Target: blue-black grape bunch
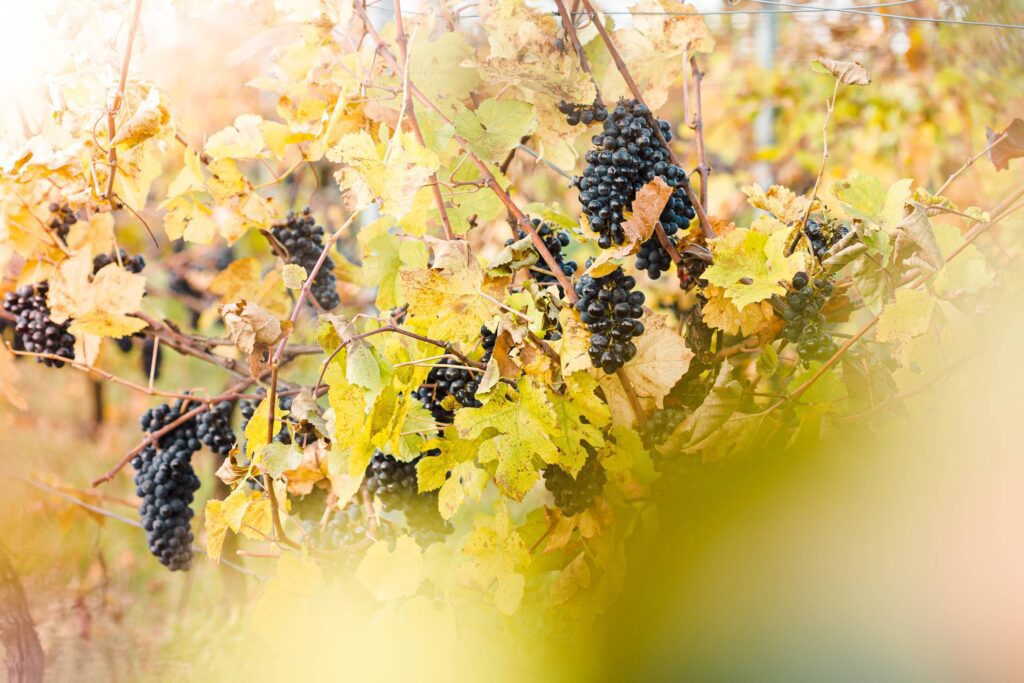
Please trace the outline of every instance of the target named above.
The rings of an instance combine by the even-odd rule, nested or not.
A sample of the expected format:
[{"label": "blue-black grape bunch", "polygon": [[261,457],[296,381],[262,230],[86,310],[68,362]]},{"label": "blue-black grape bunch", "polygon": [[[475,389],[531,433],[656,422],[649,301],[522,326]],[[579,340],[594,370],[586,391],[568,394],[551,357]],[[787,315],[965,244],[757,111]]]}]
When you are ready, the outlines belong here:
[{"label": "blue-black grape bunch", "polygon": [[[674,243],[674,234],[688,226],[695,213],[685,191],[686,174],[683,169],[673,164],[668,150],[660,141],[654,128],[655,124],[666,141],[671,140],[671,125],[665,120],[655,121],[648,107],[634,100],[620,100],[604,122],[603,131],[592,138],[594,147],[585,154],[587,164],[582,176],[573,179],[573,184],[580,189],[579,199],[592,229],[599,234],[598,244],[604,249],[624,242],[625,236],[622,226],[624,209],[630,208],[638,190],[656,177],[660,177],[674,190],[660,217],[665,232]],[[671,259],[655,235],[642,244],[637,256],[637,267],[656,279],[671,266]]]},{"label": "blue-black grape bunch", "polygon": [[545,467],[543,474],[547,490],[551,492],[556,506],[567,516],[572,516],[585,510],[592,506],[595,500],[601,493],[607,480],[607,475],[594,450],[584,441],[584,445],[588,452],[588,458],[575,478],[556,464]]},{"label": "blue-black grape bunch", "polygon": [[[274,237],[288,252],[288,262],[302,266],[308,274],[312,272],[324,248],[324,228],[316,223],[309,207],[305,207],[299,215],[292,211],[288,212],[284,223],[274,225],[271,231]],[[334,266],[333,260],[328,255],[314,280],[310,293],[325,311],[335,308],[341,303],[336,288],[336,277],[333,272]]]},{"label": "blue-black grape bunch", "polygon": [[[4,296],[3,308],[14,317],[14,348],[32,353],[52,355],[59,358],[36,358],[40,362],[51,367],[61,367],[66,363],[60,359],[73,360],[76,339],[69,331],[71,320],[59,324],[51,320],[47,302],[48,280],[34,285],[26,285]],[[146,264],[142,256],[128,256],[122,248],[120,255],[125,268],[134,273],[139,273]],[[93,273],[98,272],[102,267],[117,261],[113,254],[102,254],[94,258]]]},{"label": "blue-black grape bunch", "polygon": [[48,224],[61,241],[66,244],[69,233],[72,226],[77,223],[78,219],[75,213],[68,204],[62,204],[54,202],[49,205],[49,210],[53,215]]},{"label": "blue-black grape bunch", "polygon": [[831,222],[820,222],[810,219],[805,224],[804,232],[810,243],[813,254],[819,263],[825,259],[830,248],[850,232],[847,226]]},{"label": "blue-black grape bunch", "polygon": [[643,316],[645,296],[642,291],[635,290],[636,278],[625,274],[620,267],[606,275],[595,278],[586,274],[574,285],[579,298],[575,304],[580,313],[581,320],[587,327],[591,334],[588,352],[593,366],[611,374],[635,356],[637,348],[631,340],[644,332]]},{"label": "blue-black grape bunch", "polygon": [[[554,229],[548,224],[534,217],[531,221],[534,228],[555,260],[559,264],[561,271],[566,277],[571,279],[579,267],[575,261],[565,260],[565,256],[562,252],[563,248],[568,247],[571,241],[568,231]],[[536,281],[542,284],[558,284],[558,278],[548,270],[548,264],[542,258],[536,265],[536,269],[531,269],[530,274]],[[517,239],[521,240],[526,237],[526,233],[520,227],[517,231]],[[505,244],[509,247],[516,240],[508,239]],[[559,293],[564,294],[559,284]]]},{"label": "blue-black grape bunch", "polygon": [[37,354],[47,354],[58,358],[37,358],[37,361],[51,367],[62,367],[65,363],[60,358],[74,360],[75,337],[69,331],[71,320],[56,324],[50,318],[50,310],[47,304],[48,282],[44,281],[34,285],[27,285],[6,294],[3,304],[4,309],[14,317],[14,349]]},{"label": "blue-black grape bunch", "polygon": [[563,100],[559,102],[558,108],[561,113],[566,116],[566,121],[571,125],[589,125],[596,122],[600,123],[606,121],[608,114],[607,107],[596,100],[593,104],[587,105],[569,103]]},{"label": "blue-black grape bunch", "polygon": [[[462,407],[479,407],[483,404],[475,396],[483,374],[477,369],[460,366],[457,358],[444,355],[430,371],[425,382],[413,393],[430,412],[436,421],[443,424],[450,424],[454,418],[454,413],[443,405],[447,397],[452,396]],[[486,364],[490,359],[497,337],[496,333],[490,331],[486,326],[481,326],[481,345],[485,351],[480,361]]]},{"label": "blue-black grape bunch", "polygon": [[113,252],[97,255],[93,260],[93,272],[96,273],[104,267],[112,263],[119,263],[126,271],[136,274],[140,273],[145,267],[145,258],[141,255],[134,255],[130,256],[122,247],[116,256]]},{"label": "blue-black grape bunch", "polygon": [[409,462],[403,462],[390,455],[376,451],[365,471],[365,485],[368,492],[379,500],[385,510],[402,511],[410,528],[421,542],[428,543],[439,540],[452,531],[451,527],[438,512],[438,491],[419,493],[416,466],[421,459],[438,455],[439,451],[429,451]]},{"label": "blue-black grape bunch", "polygon": [[231,417],[234,405],[232,401],[223,401],[214,405],[208,410],[199,415],[197,421],[197,433],[200,440],[216,454],[224,456],[228,455],[236,442],[236,436],[231,427]]},{"label": "blue-black grape bunch", "polygon": [[[320,537],[322,545],[329,549],[344,549],[359,544],[371,535],[371,525],[362,506],[354,502],[348,504],[341,510],[333,514],[328,521]],[[376,541],[382,541],[393,542],[396,536],[396,528],[389,524],[379,524],[372,535]]]},{"label": "blue-black grape bunch", "polygon": [[[191,458],[201,447],[196,420],[190,419],[159,438],[156,445],[149,443],[131,462],[135,470],[136,494],[142,498],[140,513],[142,524],[147,533],[149,548],[152,554],[171,570],[189,570],[193,556],[192,545],[194,537],[190,529],[190,523],[194,513],[190,506],[201,483],[191,466]],[[145,412],[140,421],[143,432],[152,434],[173,422],[192,407],[179,398],[172,406],[163,404]]]},{"label": "blue-black grape bunch", "polygon": [[781,314],[787,323],[783,331],[784,338],[791,343],[795,343],[801,360],[805,362],[827,360],[838,350],[838,346],[825,329],[826,320],[823,310],[834,291],[834,286],[830,280],[822,278],[810,278],[807,273],[799,272],[792,279],[792,290],[786,295]]}]

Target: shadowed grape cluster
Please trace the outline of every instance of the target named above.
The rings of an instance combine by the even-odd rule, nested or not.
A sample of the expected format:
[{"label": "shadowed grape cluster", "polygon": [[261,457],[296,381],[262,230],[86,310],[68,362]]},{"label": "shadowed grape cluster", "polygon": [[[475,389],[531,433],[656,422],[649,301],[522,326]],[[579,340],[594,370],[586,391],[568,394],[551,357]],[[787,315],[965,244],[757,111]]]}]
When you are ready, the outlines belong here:
[{"label": "shadowed grape cluster", "polygon": [[119,249],[117,256],[113,253],[106,254],[101,254],[95,257],[93,261],[93,272],[95,273],[111,263],[120,264],[126,271],[136,274],[140,273],[145,267],[145,260],[143,256],[139,255],[129,256],[124,249]]},{"label": "shadowed grape cluster", "polygon": [[[171,570],[189,570],[193,556],[192,545],[194,538],[189,525],[194,514],[190,506],[201,483],[191,465],[192,455],[201,448],[196,421],[192,418],[158,439],[156,445],[150,443],[131,461],[135,471],[136,494],[142,498],[140,517],[147,534],[150,552]],[[180,399],[171,406],[163,404],[144,413],[140,421],[143,432],[153,434],[176,420],[190,408]]]},{"label": "shadowed grape cluster", "polygon": [[451,527],[441,516],[438,510],[438,493],[434,491],[420,493],[418,487],[416,464],[425,457],[437,457],[439,451],[429,451],[409,462],[402,462],[392,456],[376,451],[372,457],[365,474],[365,484],[368,492],[379,499],[385,510],[403,511],[409,526],[421,542],[428,543],[438,540],[451,531]]},{"label": "shadowed grape cluster", "polygon": [[232,401],[224,401],[213,405],[211,409],[199,415],[197,421],[197,433],[201,441],[215,453],[221,455],[229,454],[236,441],[236,437],[230,423],[233,406]]},{"label": "shadowed grape cluster", "polygon": [[[478,407],[482,405],[475,395],[480,383],[482,373],[476,368],[471,369],[460,365],[458,359],[445,355],[429,372],[425,383],[413,393],[438,422],[448,424],[454,420],[454,413],[443,405],[445,399],[450,395],[463,407]],[[480,361],[486,364],[491,356],[497,336],[484,325],[481,329],[481,345],[485,351]]]},{"label": "shadowed grape cluster", "polygon": [[786,295],[782,316],[788,322],[782,333],[789,342],[797,344],[797,350],[803,362],[827,360],[838,350],[838,346],[825,330],[825,317],[822,311],[834,291],[834,285],[827,279],[814,278],[812,282],[807,273],[800,272],[793,276],[792,285],[793,290]]},{"label": "shadowed grape cluster", "polygon": [[566,121],[571,125],[589,125],[595,122],[604,122],[608,116],[608,112],[607,107],[598,102],[589,105],[570,103],[563,100],[559,102],[558,108],[561,113],[566,116]]},{"label": "shadowed grape cluster", "polygon": [[[308,274],[312,272],[324,248],[324,228],[316,223],[311,213],[310,207],[305,207],[299,215],[291,211],[287,213],[285,223],[273,226],[271,231],[274,237],[288,252],[288,262],[302,266]],[[328,256],[317,273],[310,292],[323,309],[330,310],[340,305],[340,298],[336,290],[336,278],[333,272],[334,261]]]},{"label": "shadowed grape cluster", "polygon": [[[573,184],[580,189],[579,198],[592,229],[599,234],[598,244],[604,249],[624,242],[625,236],[622,226],[623,210],[630,208],[638,190],[656,177],[660,177],[671,187],[675,188],[660,217],[665,233],[671,240],[679,230],[688,226],[695,213],[684,190],[686,175],[683,169],[673,164],[668,149],[660,142],[653,126],[657,125],[666,142],[671,139],[671,125],[663,120],[655,122],[648,107],[634,100],[621,100],[604,122],[603,131],[592,138],[594,148],[587,152],[585,158],[587,165],[582,176],[573,179]],[[646,271],[650,277],[656,278],[670,267],[671,259],[655,235],[642,245],[637,258],[637,267]]]},{"label": "shadowed grape cluster", "polygon": [[[45,281],[35,285],[27,285],[7,294],[4,299],[3,306],[6,311],[15,317],[14,326],[14,349],[39,354],[47,354],[70,360],[74,359],[75,337],[69,332],[70,322],[56,323],[50,319],[50,311],[47,304],[48,282]],[[36,358],[40,362],[51,367],[62,367],[64,362],[54,358]]]},{"label": "shadowed grape cluster", "polygon": [[651,449],[664,443],[686,416],[686,412],[676,408],[663,408],[656,411],[650,415],[641,429],[641,435],[645,447]]},{"label": "shadowed grape cluster", "polygon": [[624,274],[620,267],[608,274],[597,278],[585,274],[577,283],[575,289],[579,298],[575,305],[580,312],[581,319],[591,333],[589,355],[593,365],[610,374],[614,372],[635,356],[637,349],[631,339],[643,333],[644,326],[640,319],[643,315],[644,294],[640,291],[633,291],[636,284],[635,278]]},{"label": "shadowed grape cluster", "polygon": [[[575,261],[567,260],[561,250],[570,245],[571,239],[569,233],[563,230],[556,230],[536,217],[530,221],[566,277],[571,279],[579,267]],[[542,258],[535,267],[542,270],[531,269],[530,274],[536,281],[542,284],[558,284],[558,280],[555,275],[547,271],[548,265]],[[517,229],[517,239],[521,240],[527,236],[524,230]],[[511,239],[506,241],[506,246],[513,244],[515,240]],[[559,293],[563,295],[562,286],[558,285]]]},{"label": "shadowed grape cluster", "polygon": [[552,493],[556,506],[567,516],[572,516],[589,508],[603,489],[607,479],[606,473],[593,450],[588,447],[589,457],[575,478],[557,465],[550,465],[544,469],[545,488]]}]

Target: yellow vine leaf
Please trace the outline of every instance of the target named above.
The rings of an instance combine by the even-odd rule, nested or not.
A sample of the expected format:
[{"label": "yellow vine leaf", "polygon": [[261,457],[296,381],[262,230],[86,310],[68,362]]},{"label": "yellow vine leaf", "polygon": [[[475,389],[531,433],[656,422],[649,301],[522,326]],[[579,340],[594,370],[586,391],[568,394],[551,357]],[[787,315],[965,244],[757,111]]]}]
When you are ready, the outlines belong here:
[{"label": "yellow vine leaf", "polygon": [[[596,392],[599,387],[598,380],[584,372],[578,372],[566,378],[566,390],[562,396],[548,391],[548,397],[554,410],[557,432],[550,437],[560,453],[558,465],[575,477],[586,461],[588,453],[583,445],[584,441],[596,450],[605,444],[601,429],[610,422],[611,416],[609,407],[598,396]],[[585,423],[580,418],[587,418]]]},{"label": "yellow vine leaf", "polygon": [[72,319],[70,330],[74,335],[91,335],[120,338],[143,329],[146,325],[143,321],[130,315],[139,310],[145,290],[145,277],[127,271],[115,263],[108,264],[92,277],[93,263],[91,254],[87,250],[63,262],[51,280],[47,300],[51,313],[51,319],[59,323]]},{"label": "yellow vine leaf", "polygon": [[707,299],[702,309],[702,315],[705,322],[710,326],[722,330],[728,334],[735,334],[739,333],[745,336],[749,336],[759,332],[775,319],[774,310],[768,300],[748,304],[741,309],[736,306],[734,302],[726,297],[722,288],[710,284],[702,290]]},{"label": "yellow vine leaf", "polygon": [[[647,411],[662,407],[662,400],[686,371],[694,354],[670,325],[666,317],[654,314],[645,316],[643,320],[646,329],[644,334],[634,340],[637,347],[637,355],[623,366],[622,371],[631,383],[638,398]],[[607,399],[613,420],[620,423],[632,424],[637,420],[620,379],[616,374],[608,375],[598,369],[592,369],[590,373],[596,376]]]},{"label": "yellow vine leaf", "polygon": [[793,275],[800,270],[805,258],[799,253],[784,256],[788,235],[786,230],[779,230],[770,235],[754,229],[739,228],[711,242],[715,262],[703,273],[708,282],[723,288],[727,297],[739,308],[764,300],[775,294],[784,294],[786,290],[783,282],[791,280]]},{"label": "yellow vine leaf", "polygon": [[527,568],[531,560],[529,550],[516,529],[504,501],[499,500],[495,505],[495,516],[483,515],[475,516],[472,528],[462,548],[463,559],[459,565],[457,573],[460,580],[482,591],[489,592],[493,590],[495,603],[499,610],[506,614],[513,614],[521,603],[525,586],[525,578],[522,572]]},{"label": "yellow vine leaf", "polygon": [[757,184],[743,187],[742,192],[747,195],[749,205],[766,211],[784,224],[792,225],[802,220],[810,199],[806,197],[800,197],[784,186],[773,185],[766,191]]},{"label": "yellow vine leaf", "polygon": [[455,130],[468,141],[471,150],[486,161],[496,163],[502,160],[519,142],[521,138],[529,134],[535,129],[537,124],[532,105],[528,103],[509,99],[498,100],[486,99],[475,111],[465,110],[454,119]]},{"label": "yellow vine leaf", "polygon": [[522,376],[517,385],[519,396],[514,396],[507,384],[499,384],[486,404],[479,408],[468,408],[457,411],[455,425],[462,438],[474,439],[483,435],[485,431],[492,430],[496,433],[480,445],[478,458],[481,463],[497,461],[495,480],[501,490],[510,497],[520,501],[539,478],[534,459],[535,454],[547,463],[559,463],[560,454],[552,439],[560,435],[552,407],[545,395],[545,391],[531,378]]},{"label": "yellow vine leaf", "polygon": [[189,192],[200,192],[205,190],[205,182],[199,157],[188,148],[184,153],[184,165],[169,186],[166,195],[168,199],[180,196]]},{"label": "yellow vine leaf", "polygon": [[478,339],[480,327],[500,310],[495,300],[502,301],[507,278],[488,278],[466,242],[454,242],[451,248],[459,250],[457,255],[443,259],[435,252],[435,268],[406,269],[399,272],[399,280],[409,305],[409,325],[429,337],[456,342],[470,342]]},{"label": "yellow vine leaf", "polygon": [[261,130],[262,117],[254,114],[243,114],[236,118],[233,125],[228,126],[210,136],[206,143],[204,150],[209,157],[214,160],[229,159],[256,158],[260,156],[264,149],[264,142]]},{"label": "yellow vine leaf", "polygon": [[19,372],[14,363],[14,357],[5,345],[0,345],[0,395],[16,408],[23,411],[27,406],[26,402],[16,388],[16,386],[19,376]]},{"label": "yellow vine leaf", "polygon": [[111,143],[122,150],[130,148],[161,134],[171,119],[170,111],[162,97],[161,91],[156,88],[151,88],[145,98],[127,121],[119,127]]},{"label": "yellow vine leaf", "polygon": [[162,205],[167,211],[164,221],[164,228],[168,238],[172,240],[183,238],[187,241],[199,244],[210,244],[216,235],[218,227],[213,219],[211,210],[187,196],[177,196]]}]

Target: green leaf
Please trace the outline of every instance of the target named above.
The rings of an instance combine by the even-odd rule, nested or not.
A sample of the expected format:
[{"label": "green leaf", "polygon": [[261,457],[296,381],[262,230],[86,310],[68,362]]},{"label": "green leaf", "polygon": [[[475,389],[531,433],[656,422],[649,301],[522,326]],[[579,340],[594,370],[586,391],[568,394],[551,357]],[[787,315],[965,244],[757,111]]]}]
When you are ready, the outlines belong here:
[{"label": "green leaf", "polygon": [[294,443],[286,445],[274,442],[260,448],[260,463],[264,471],[272,478],[276,479],[285,471],[297,468],[302,459],[302,453]]},{"label": "green leaf", "polygon": [[578,372],[567,378],[567,389],[561,397],[549,392],[549,398],[554,409],[558,432],[551,440],[561,453],[558,463],[563,469],[575,477],[586,461],[588,454],[582,443],[585,442],[595,449],[604,446],[604,440],[601,429],[611,421],[611,413],[608,405],[597,396],[598,382],[594,377],[584,372]]},{"label": "green leaf", "polygon": [[778,355],[774,347],[769,345],[764,348],[758,358],[756,364],[756,368],[757,372],[761,377],[768,378],[773,376],[779,367],[779,362]]},{"label": "green leaf", "polygon": [[878,323],[876,339],[882,342],[892,342],[902,346],[916,336],[923,334],[928,329],[935,301],[927,291],[916,290],[901,290],[896,293],[895,301],[884,308]]},{"label": "green leaf", "polygon": [[522,137],[532,132],[537,125],[532,104],[513,100],[501,100],[489,99],[482,102],[475,111],[465,110],[458,115],[454,122],[456,132],[466,138],[472,151],[486,161],[499,162],[517,145]]}]

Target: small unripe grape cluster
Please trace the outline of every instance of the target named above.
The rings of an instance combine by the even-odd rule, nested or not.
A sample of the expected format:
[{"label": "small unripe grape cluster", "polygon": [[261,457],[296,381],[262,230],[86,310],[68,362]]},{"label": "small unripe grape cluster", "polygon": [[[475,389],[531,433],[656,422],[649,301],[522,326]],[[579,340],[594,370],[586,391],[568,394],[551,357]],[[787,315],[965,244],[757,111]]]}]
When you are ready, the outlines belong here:
[{"label": "small unripe grape cluster", "polygon": [[[189,570],[193,556],[192,545],[194,538],[189,525],[194,514],[190,506],[201,483],[191,466],[191,456],[201,448],[195,419],[191,419],[158,438],[156,445],[150,443],[131,461],[136,473],[136,494],[142,498],[140,517],[147,534],[150,552],[171,570]],[[190,408],[180,399],[171,406],[163,404],[144,413],[140,421],[143,432],[152,434],[174,422]]]},{"label": "small unripe grape cluster", "polygon": [[62,242],[67,243],[67,238],[71,228],[78,220],[77,216],[68,204],[62,204],[54,202],[49,205],[49,210],[53,215],[48,225],[56,234]]},{"label": "small unripe grape cluster", "polygon": [[549,465],[544,470],[545,487],[552,493],[556,506],[567,516],[572,516],[589,508],[604,488],[607,478],[606,472],[593,450],[588,448],[590,453],[585,463],[575,478],[557,465]]},{"label": "small unripe grape cluster", "polygon": [[643,317],[645,296],[642,291],[633,291],[636,284],[635,278],[624,274],[621,267],[608,274],[597,278],[585,274],[577,283],[575,289],[579,298],[575,305],[580,312],[581,320],[591,333],[589,353],[593,366],[601,369],[610,374],[614,372],[635,356],[637,349],[631,339],[643,333],[645,325],[639,320]]},{"label": "small unripe grape cluster", "polygon": [[[563,230],[555,230],[548,224],[534,217],[531,221],[534,228],[543,241],[546,247],[559,265],[562,273],[568,278],[572,277],[578,269],[576,261],[567,261],[561,250],[570,244],[571,240],[569,233]],[[542,259],[536,264],[536,268],[544,270],[531,270],[530,274],[538,282],[542,284],[558,284],[558,280],[555,275],[547,271],[548,267],[547,263]],[[520,228],[517,232],[517,239],[523,239],[528,235]],[[515,240],[510,239],[506,241],[506,246],[513,244]],[[563,293],[560,284],[558,292]]]},{"label": "small unripe grape cluster", "polygon": [[[271,231],[274,237],[288,252],[288,262],[302,266],[308,274],[312,272],[324,248],[324,228],[316,223],[309,207],[305,207],[299,215],[290,210],[286,215],[286,221],[282,224],[274,225]],[[314,280],[310,293],[324,309],[330,310],[340,305],[340,298],[336,289],[336,277],[333,272],[334,261],[327,255]]]},{"label": "small unripe grape cluster", "polygon": [[[46,354],[70,360],[74,359],[75,337],[69,331],[71,322],[56,323],[50,319],[50,311],[47,304],[48,282],[45,281],[35,285],[27,285],[6,294],[3,304],[4,309],[15,317],[14,328],[14,349],[37,354]],[[51,367],[62,367],[64,362],[56,358],[36,358],[40,362]]]},{"label": "small unripe grape cluster", "polygon": [[798,272],[792,279],[792,291],[786,295],[782,316],[787,322],[782,334],[789,342],[796,344],[798,353],[804,362],[828,360],[838,350],[838,346],[832,338],[825,330],[825,317],[822,311],[833,293],[834,285],[828,279],[816,278],[812,281],[806,272]]},{"label": "small unripe grape cluster", "polygon": [[604,105],[596,101],[592,104],[588,105],[572,103],[561,100],[558,106],[559,111],[566,116],[566,121],[571,125],[589,125],[595,122],[604,122],[608,116],[608,110]]},{"label": "small unripe grape cluster", "polygon": [[[477,408],[482,405],[475,395],[480,383],[482,373],[476,368],[469,368],[458,365],[459,361],[455,357],[445,356],[437,362],[444,367],[435,366],[429,372],[425,383],[418,388],[414,393],[426,409],[430,411],[436,421],[445,424],[450,424],[454,418],[454,413],[446,408],[443,403],[448,396],[453,396],[461,406]],[[490,359],[497,337],[496,333],[490,331],[486,326],[481,326],[481,344],[485,352],[480,361],[486,364]]]}]

